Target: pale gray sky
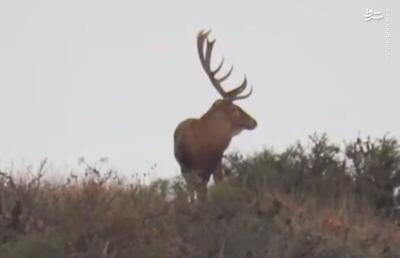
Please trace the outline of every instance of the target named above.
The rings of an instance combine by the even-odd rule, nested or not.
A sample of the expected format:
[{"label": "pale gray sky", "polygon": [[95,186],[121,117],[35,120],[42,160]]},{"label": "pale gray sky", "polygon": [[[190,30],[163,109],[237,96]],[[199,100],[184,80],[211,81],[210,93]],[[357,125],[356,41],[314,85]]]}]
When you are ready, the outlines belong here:
[{"label": "pale gray sky", "polygon": [[[176,125],[185,118],[201,116],[218,96],[211,86],[199,64],[195,44],[195,36],[200,29],[211,28],[217,40],[216,51],[236,67],[232,83],[238,83],[245,72],[254,87],[252,98],[238,103],[258,120],[259,126],[255,131],[243,133],[232,141],[230,149],[251,152],[266,146],[283,147],[314,132],[326,132],[335,140],[352,139],[360,133],[364,135],[380,136],[387,132],[400,137],[399,97],[400,87],[399,66],[400,4],[399,0],[385,1],[259,1],[234,3],[230,1],[101,1],[14,0],[0,2],[0,165],[5,166],[11,162],[36,163],[45,156],[58,164],[76,164],[77,157],[84,156],[91,161],[107,155],[112,163],[123,171],[148,171],[154,162],[159,165],[153,177],[164,177],[176,174],[179,168],[174,159],[172,135]],[[366,8],[384,12],[387,7],[390,11],[390,21],[380,20],[365,21]],[[385,26],[391,30],[390,46],[385,46]],[[385,60],[385,50],[390,52],[389,60]]]}]

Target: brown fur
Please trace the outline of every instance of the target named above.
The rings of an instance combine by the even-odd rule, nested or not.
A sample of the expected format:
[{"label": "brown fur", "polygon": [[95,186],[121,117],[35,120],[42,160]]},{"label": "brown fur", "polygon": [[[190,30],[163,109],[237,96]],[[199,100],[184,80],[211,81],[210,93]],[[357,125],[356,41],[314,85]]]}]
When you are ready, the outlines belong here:
[{"label": "brown fur", "polygon": [[189,119],[185,120],[178,125],[174,134],[174,146],[175,156],[181,167],[181,171],[188,183],[199,192],[204,194],[206,191],[206,186],[212,173],[216,183],[223,181],[223,174],[221,162],[224,152],[231,142],[232,137],[238,134],[244,129],[254,129],[257,125],[256,121],[231,101],[223,99],[224,100],[217,100],[207,112],[200,119]]},{"label": "brown fur", "polygon": [[215,89],[216,89],[223,99],[215,101],[211,107],[203,116],[198,119],[193,118],[185,120],[178,125],[174,133],[174,150],[175,156],[181,168],[181,171],[191,192],[191,201],[193,201],[195,191],[197,191],[202,199],[206,198],[207,184],[212,173],[216,183],[223,181],[222,161],[223,153],[229,145],[232,138],[237,135],[244,129],[253,129],[257,126],[257,122],[253,118],[247,114],[238,106],[233,103],[233,101],[247,98],[251,95],[252,89],[246,94],[240,94],[247,88],[247,79],[245,78],[241,85],[228,92],[224,90],[221,84],[224,81],[230,76],[233,66],[224,76],[216,77],[223,65],[224,61],[215,69],[211,69],[211,58],[215,40],[210,41],[208,37],[211,32],[202,30],[198,33],[197,40],[197,48],[201,64]]}]

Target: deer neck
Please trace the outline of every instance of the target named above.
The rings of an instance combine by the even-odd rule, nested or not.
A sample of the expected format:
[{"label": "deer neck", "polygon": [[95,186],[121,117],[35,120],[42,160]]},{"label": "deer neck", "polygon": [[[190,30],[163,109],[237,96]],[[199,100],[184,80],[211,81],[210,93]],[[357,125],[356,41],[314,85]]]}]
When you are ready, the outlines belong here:
[{"label": "deer neck", "polygon": [[234,134],[231,127],[230,123],[224,120],[224,117],[217,114],[207,114],[200,118],[199,129],[200,133],[205,136],[204,141],[206,141],[208,146],[213,146],[216,151],[224,151],[228,146]]}]

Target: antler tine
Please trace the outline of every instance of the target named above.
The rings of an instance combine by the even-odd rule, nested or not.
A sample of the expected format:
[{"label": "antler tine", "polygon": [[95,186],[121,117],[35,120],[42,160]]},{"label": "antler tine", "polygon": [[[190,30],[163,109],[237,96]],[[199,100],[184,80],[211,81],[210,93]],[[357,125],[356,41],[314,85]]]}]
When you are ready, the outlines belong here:
[{"label": "antler tine", "polygon": [[197,42],[198,52],[201,62],[203,66],[204,69],[207,64],[206,62],[207,60],[204,56],[203,52],[204,46],[204,42],[207,38],[208,36],[211,32],[211,30],[205,31],[206,30],[202,30],[198,33]]},{"label": "antler tine", "polygon": [[227,93],[229,96],[234,97],[238,95],[242,92],[244,91],[247,86],[247,78],[245,74],[243,82],[236,88],[235,88]]},{"label": "antler tine", "polygon": [[253,89],[252,85],[251,87],[250,85],[250,90],[247,94],[239,96],[232,97],[234,98],[232,99],[233,101],[236,100],[246,99],[247,98],[251,95],[252,95]]},{"label": "antler tine", "polygon": [[[216,40],[209,41],[208,36],[211,32],[211,30],[206,31],[202,30],[198,33],[197,42],[198,53],[202,66],[207,75],[218,92],[223,98],[226,98],[226,93],[221,86],[217,79],[215,79],[215,73],[219,71],[222,67],[222,64],[214,71],[211,70],[211,58],[213,47],[215,43]],[[204,44],[206,41],[206,46],[205,55],[204,52]]]},{"label": "antler tine", "polygon": [[246,75],[240,86],[228,92],[223,89],[221,83],[228,79],[232,72],[234,67],[232,66],[226,74],[219,78],[215,77],[217,73],[221,70],[224,64],[224,57],[218,66],[215,70],[212,70],[211,65],[211,61],[212,53],[216,39],[210,41],[208,37],[212,30],[204,31],[206,30],[202,30],[198,33],[197,40],[197,44],[198,54],[203,68],[210,80],[212,84],[221,96],[226,99],[236,100],[243,99],[249,97],[252,93],[252,87],[246,95],[238,96],[247,88],[247,80]]},{"label": "antler tine", "polygon": [[247,94],[239,96],[239,94],[243,92],[247,87],[247,77],[245,76],[244,80],[240,86],[234,89],[227,94],[229,94],[231,99],[234,100],[238,100],[247,98],[251,95],[253,91],[253,87],[251,86],[250,85],[250,90]]},{"label": "antler tine", "polygon": [[206,39],[206,50],[205,59],[210,71],[211,71],[211,57],[214,46],[214,45],[216,41],[215,39],[211,41],[207,38]]},{"label": "antler tine", "polygon": [[252,93],[253,92],[253,88],[254,87],[250,86],[250,90],[247,94],[239,96],[234,97],[232,100],[239,100],[248,98]]},{"label": "antler tine", "polygon": [[216,80],[220,83],[224,81],[230,76],[232,72],[234,67],[233,68],[233,64],[230,69],[225,75],[218,79]]},{"label": "antler tine", "polygon": [[213,74],[214,75],[215,75],[220,71],[223,66],[225,59],[223,56],[222,59],[220,63],[216,69],[212,72]]}]

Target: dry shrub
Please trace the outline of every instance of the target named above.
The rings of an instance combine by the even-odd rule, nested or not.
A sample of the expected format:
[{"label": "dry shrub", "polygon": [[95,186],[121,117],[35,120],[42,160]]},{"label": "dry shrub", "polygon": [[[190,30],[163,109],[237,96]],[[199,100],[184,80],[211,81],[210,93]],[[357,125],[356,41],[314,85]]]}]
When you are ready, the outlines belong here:
[{"label": "dry shrub", "polygon": [[[131,182],[118,176],[116,172],[102,163],[90,165],[83,161],[84,172],[79,177],[72,173],[64,183],[57,184],[45,180],[46,163],[23,178],[17,178],[9,171],[0,173],[0,258],[38,258],[63,257],[74,258],[176,257],[187,258],[216,257],[221,258],[266,257],[270,258],[313,257],[323,258],[354,257],[375,257],[398,258],[400,253],[400,238],[399,227],[394,224],[386,210],[390,210],[389,204],[380,201],[388,191],[384,189],[397,172],[397,145],[390,141],[375,143],[374,150],[369,152],[356,148],[354,144],[366,144],[356,141],[353,145],[351,155],[345,156],[336,145],[330,143],[325,135],[321,137],[314,135],[308,148],[297,144],[281,153],[268,150],[246,158],[237,153],[227,157],[230,174],[223,184],[210,186],[208,203],[189,203],[186,188],[182,180],[159,180],[149,185]],[[377,173],[373,169],[389,169],[391,173]],[[373,183],[362,181],[366,176],[375,178]],[[351,162],[357,155],[358,164]],[[374,192],[367,192],[367,184]]]}]

